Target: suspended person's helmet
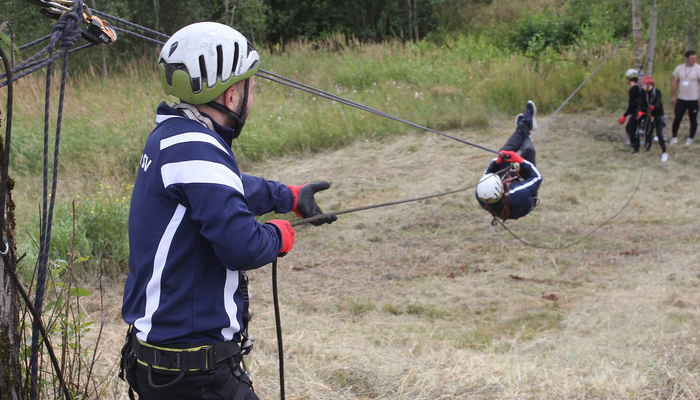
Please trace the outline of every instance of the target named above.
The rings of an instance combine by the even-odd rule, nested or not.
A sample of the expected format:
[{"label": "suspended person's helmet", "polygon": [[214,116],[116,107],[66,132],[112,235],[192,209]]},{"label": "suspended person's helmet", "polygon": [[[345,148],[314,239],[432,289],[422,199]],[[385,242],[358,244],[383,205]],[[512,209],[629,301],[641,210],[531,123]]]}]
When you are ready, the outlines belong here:
[{"label": "suspended person's helmet", "polygon": [[635,69],[628,69],[625,75],[627,79],[631,79],[638,78],[638,71]]},{"label": "suspended person's helmet", "polygon": [[649,84],[653,85],[654,84],[654,80],[652,76],[650,75],[646,75],[642,78],[641,83],[644,84]]},{"label": "suspended person's helmet", "polygon": [[[211,22],[202,22],[189,25],[176,32],[165,44],[160,54],[159,67],[161,83],[166,94],[170,94],[190,104],[207,104],[233,118],[237,123],[236,131],[238,136],[245,121],[249,84],[247,79],[253,76],[259,68],[259,56],[252,44],[239,32],[223,24]],[[244,95],[240,115],[213,101],[236,83],[246,79]]]},{"label": "suspended person's helmet", "polygon": [[503,192],[503,185],[500,177],[497,174],[493,173],[492,174],[484,175],[480,180],[476,188],[477,197],[484,202],[490,204],[495,203],[501,199]]}]

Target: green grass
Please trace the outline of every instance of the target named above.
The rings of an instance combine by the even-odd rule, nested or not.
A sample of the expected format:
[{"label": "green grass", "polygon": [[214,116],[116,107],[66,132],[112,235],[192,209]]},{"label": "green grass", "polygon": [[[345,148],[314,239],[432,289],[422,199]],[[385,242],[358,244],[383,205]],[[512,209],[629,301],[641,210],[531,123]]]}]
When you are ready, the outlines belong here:
[{"label": "green grass", "polygon": [[[538,59],[508,53],[478,39],[459,37],[440,48],[423,41],[415,45],[396,42],[365,44],[352,41],[339,49],[323,43],[298,42],[288,45],[284,52],[262,52],[262,68],[433,129],[488,128],[494,119],[521,111],[525,102],[532,98],[544,114],[556,109],[613,48],[613,44],[549,53]],[[102,187],[111,186],[113,200],[129,196],[144,143],[154,124],[154,111],[159,102],[176,100],[162,95],[153,61],[151,57],[115,65],[116,72],[107,81],[93,74],[74,72],[68,83],[61,140],[60,183],[52,256],[62,258],[72,246],[72,219],[70,212],[72,199],[96,198]],[[258,77],[253,109],[243,134],[232,146],[238,161],[243,164],[288,154],[302,154],[336,149],[358,139],[406,133],[417,129],[400,123],[301,92]],[[17,182],[16,197],[19,248],[33,256],[37,251],[30,237],[38,237],[36,230],[42,171],[44,87],[43,75],[37,73],[20,81],[15,88],[11,173]],[[127,247],[125,229],[127,212],[109,205],[99,216],[83,215],[76,225],[77,248],[82,256],[93,255],[93,263],[107,258],[117,268],[125,268]],[[622,73],[633,64],[630,48],[624,48],[607,62],[564,110],[573,111],[597,108],[622,109],[626,100],[626,88]],[[668,76],[680,59],[678,46],[670,44],[657,45],[656,77]],[[58,98],[58,76],[53,78],[52,105],[54,111]],[[668,98],[670,79],[657,78],[658,85]],[[78,211],[95,204],[77,201]],[[104,242],[119,250],[102,252]],[[53,110],[51,131],[55,130]]]}]

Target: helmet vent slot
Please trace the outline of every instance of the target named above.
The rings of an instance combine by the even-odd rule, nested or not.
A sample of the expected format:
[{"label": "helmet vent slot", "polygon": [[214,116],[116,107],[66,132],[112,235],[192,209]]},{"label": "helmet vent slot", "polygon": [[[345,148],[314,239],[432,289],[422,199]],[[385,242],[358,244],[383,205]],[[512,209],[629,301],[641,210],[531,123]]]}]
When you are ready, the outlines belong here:
[{"label": "helmet vent slot", "polygon": [[237,41],[234,46],[235,46],[234,56],[233,60],[232,73],[233,76],[237,76],[236,72],[238,64],[239,58],[239,45]]},{"label": "helmet vent slot", "polygon": [[208,84],[208,78],[206,65],[204,55],[200,55],[199,58],[199,64],[202,82],[202,85]]},{"label": "helmet vent slot", "polygon": [[216,49],[217,51],[217,74],[216,76],[217,80],[222,78],[223,66],[223,49],[222,45],[217,45]]}]

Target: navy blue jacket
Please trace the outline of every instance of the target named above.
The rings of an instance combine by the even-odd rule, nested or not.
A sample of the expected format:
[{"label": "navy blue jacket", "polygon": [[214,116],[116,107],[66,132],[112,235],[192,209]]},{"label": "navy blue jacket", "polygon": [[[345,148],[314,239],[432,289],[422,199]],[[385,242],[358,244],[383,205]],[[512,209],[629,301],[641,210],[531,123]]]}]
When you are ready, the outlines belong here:
[{"label": "navy blue jacket", "polygon": [[130,270],[125,286],[122,311],[124,320],[136,328],[138,338],[151,344],[172,344],[215,343],[232,340],[240,341],[243,301],[239,271],[255,269],[270,263],[277,257],[282,245],[281,233],[275,225],[258,223],[254,217],[272,211],[285,214],[293,209],[294,198],[290,189],[285,185],[240,173],[231,149],[233,130],[214,123],[215,132],[197,121],[188,119],[162,102],[157,111],[157,125],[147,140],[132,195],[129,220]]},{"label": "navy blue jacket", "polygon": [[[510,214],[507,219],[518,219],[528,214],[533,209],[533,201],[532,197],[536,194],[542,181],[542,177],[535,165],[526,160],[520,165],[520,174],[524,181],[513,180],[510,185],[509,198],[509,206]],[[493,160],[486,170],[484,175],[496,172],[503,169],[504,165],[496,163],[497,158]],[[490,209],[500,215],[503,209],[503,198],[497,202],[490,205]],[[483,209],[485,203],[477,197],[477,200]]]}]

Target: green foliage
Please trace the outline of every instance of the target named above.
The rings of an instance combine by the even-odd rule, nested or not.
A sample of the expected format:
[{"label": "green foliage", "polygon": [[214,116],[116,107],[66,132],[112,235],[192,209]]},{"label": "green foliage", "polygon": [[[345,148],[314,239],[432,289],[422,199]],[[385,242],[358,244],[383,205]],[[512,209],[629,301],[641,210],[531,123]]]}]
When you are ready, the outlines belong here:
[{"label": "green foliage", "polygon": [[543,13],[531,14],[527,14],[518,20],[515,25],[511,39],[511,45],[514,50],[537,55],[542,53],[548,48],[560,49],[574,43],[577,36],[581,35],[581,30],[583,21],[576,17],[569,14],[557,14],[550,11]]},{"label": "green foliage", "polygon": [[[131,186],[123,188],[115,188],[100,184],[97,191],[90,195],[76,195],[74,199],[61,202],[55,206],[50,254],[51,259],[65,264],[66,260],[83,259],[79,271],[80,277],[94,276],[103,271],[111,274],[127,272],[129,250],[128,235],[128,219],[130,196],[122,193],[130,193]],[[36,256],[36,249],[28,247],[28,242],[19,242],[19,250]],[[32,226],[39,226],[38,216]],[[38,231],[34,236],[38,238]]]},{"label": "green foliage", "polygon": [[[74,398],[98,398],[104,394],[109,377],[95,378],[92,373],[97,358],[99,338],[96,345],[88,346],[86,342],[87,335],[93,328],[94,322],[89,319],[80,303],[80,300],[92,295],[90,291],[77,285],[72,270],[78,265],[88,260],[81,257],[71,261],[62,260],[48,264],[45,304],[42,311],[42,320],[65,380]],[[24,374],[28,374],[29,362],[31,356],[32,326],[31,321],[25,321],[20,326],[20,336],[23,340],[19,351]],[[57,375],[50,373],[40,373],[38,386],[39,398],[52,398],[60,392]],[[53,368],[43,341],[40,345],[38,362],[40,371],[49,371]],[[28,392],[29,388],[25,386],[25,391]],[[37,289],[33,287],[32,292]]]}]

